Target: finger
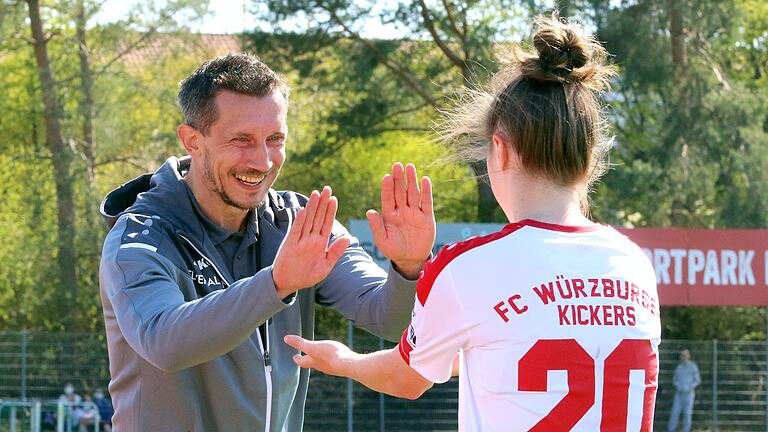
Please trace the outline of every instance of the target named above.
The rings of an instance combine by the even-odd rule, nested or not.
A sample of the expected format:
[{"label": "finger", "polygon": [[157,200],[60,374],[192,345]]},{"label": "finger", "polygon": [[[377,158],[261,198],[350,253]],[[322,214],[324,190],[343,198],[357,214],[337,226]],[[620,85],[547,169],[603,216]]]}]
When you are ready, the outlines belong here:
[{"label": "finger", "polygon": [[311,356],[296,354],[293,356],[293,360],[299,367],[307,369],[314,368],[314,360]]},{"label": "finger", "polygon": [[346,236],[342,236],[334,240],[332,244],[330,245],[326,254],[327,266],[328,270],[333,267],[338,260],[346,250],[349,246],[350,242],[350,238]]},{"label": "finger", "polygon": [[332,194],[331,188],[329,186],[325,186],[321,192],[319,200],[317,209],[313,219],[311,233],[319,233],[323,227],[329,200]]},{"label": "finger", "polygon": [[432,186],[431,179],[426,176],[421,178],[421,203],[420,205],[423,212],[427,214],[433,214],[433,205]]},{"label": "finger", "polygon": [[338,201],[336,197],[332,196],[329,200],[324,217],[324,221],[322,223],[322,227],[320,231],[320,235],[326,240],[332,231],[333,225],[335,220],[336,214],[338,207]]},{"label": "finger", "polygon": [[381,201],[381,205],[382,213],[387,213],[393,211],[395,208],[394,181],[392,174],[386,174],[382,179]]},{"label": "finger", "polygon": [[371,209],[366,214],[373,235],[374,243],[377,245],[381,244],[381,242],[387,238],[386,231],[383,219],[376,211]]},{"label": "finger", "polygon": [[315,190],[310,194],[310,198],[305,208],[306,216],[306,220],[302,228],[302,237],[307,236],[311,231],[314,217],[320,196],[319,192]]},{"label": "finger", "polygon": [[404,170],[402,165],[400,162],[396,162],[392,168],[392,175],[394,182],[395,208],[398,208],[407,206],[407,200],[404,181]]},{"label": "finger", "polygon": [[408,205],[415,208],[419,206],[420,199],[419,194],[418,178],[415,165],[408,163],[405,169],[407,188],[407,195]]},{"label": "finger", "polygon": [[286,242],[296,242],[301,239],[303,227],[305,223],[306,219],[306,208],[301,208],[298,212],[294,221],[286,237]]}]

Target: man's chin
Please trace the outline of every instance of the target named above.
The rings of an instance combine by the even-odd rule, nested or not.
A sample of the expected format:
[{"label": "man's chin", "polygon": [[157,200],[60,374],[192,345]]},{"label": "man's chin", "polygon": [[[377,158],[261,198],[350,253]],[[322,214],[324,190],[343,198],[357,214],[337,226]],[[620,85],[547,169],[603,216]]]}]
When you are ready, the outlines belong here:
[{"label": "man's chin", "polygon": [[224,201],[230,206],[237,208],[241,210],[249,210],[257,208],[264,204],[266,201],[266,193],[262,194],[259,194],[259,196],[246,199],[242,199],[236,200],[230,197],[226,197]]}]

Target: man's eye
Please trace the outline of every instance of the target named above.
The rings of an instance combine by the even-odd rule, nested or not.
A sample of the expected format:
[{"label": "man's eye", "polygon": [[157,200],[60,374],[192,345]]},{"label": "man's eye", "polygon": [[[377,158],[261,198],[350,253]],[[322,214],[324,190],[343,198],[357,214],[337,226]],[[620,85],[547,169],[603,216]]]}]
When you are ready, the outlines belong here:
[{"label": "man's eye", "polygon": [[276,136],[272,136],[268,139],[272,142],[279,142],[283,141],[285,137],[281,135],[274,135]]}]

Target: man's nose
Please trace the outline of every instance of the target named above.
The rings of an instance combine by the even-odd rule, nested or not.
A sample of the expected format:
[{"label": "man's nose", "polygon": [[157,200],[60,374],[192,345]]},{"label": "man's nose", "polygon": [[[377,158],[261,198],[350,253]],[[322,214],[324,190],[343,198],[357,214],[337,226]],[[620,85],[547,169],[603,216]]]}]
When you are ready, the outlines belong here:
[{"label": "man's nose", "polygon": [[270,157],[266,143],[260,143],[250,148],[245,153],[245,163],[248,168],[251,169],[263,172],[267,171],[272,168],[273,162]]}]

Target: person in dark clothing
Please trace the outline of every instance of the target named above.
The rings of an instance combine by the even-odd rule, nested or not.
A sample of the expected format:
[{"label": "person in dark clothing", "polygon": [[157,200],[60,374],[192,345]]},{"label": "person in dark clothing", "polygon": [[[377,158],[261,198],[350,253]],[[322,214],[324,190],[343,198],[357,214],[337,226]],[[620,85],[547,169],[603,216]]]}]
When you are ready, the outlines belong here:
[{"label": "person in dark clothing", "polygon": [[102,389],[96,389],[94,392],[92,401],[98,409],[100,420],[100,430],[107,432],[111,432],[112,428],[112,424],[111,419],[114,412],[113,406],[109,399],[106,398]]},{"label": "person in dark clothing", "polygon": [[292,191],[274,191],[273,185],[286,158],[288,88],[283,79],[255,57],[245,54],[231,54],[208,61],[180,84],[179,101],[185,118],[177,133],[188,156],[170,159],[153,174],[145,174],[112,191],[100,207],[111,229],[104,242],[100,269],[100,285],[112,379],[108,388],[116,411],[112,419],[114,431],[301,431],[309,376],[292,361],[293,350],[281,341],[287,333],[314,337],[314,304],[332,307],[359,327],[394,341],[407,326],[419,274],[430,255],[436,232],[429,178],[418,179],[415,167],[396,163],[382,181],[382,212],[367,212],[377,247],[390,261],[389,272],[380,268],[336,219],[337,202],[329,186],[306,197]]}]

